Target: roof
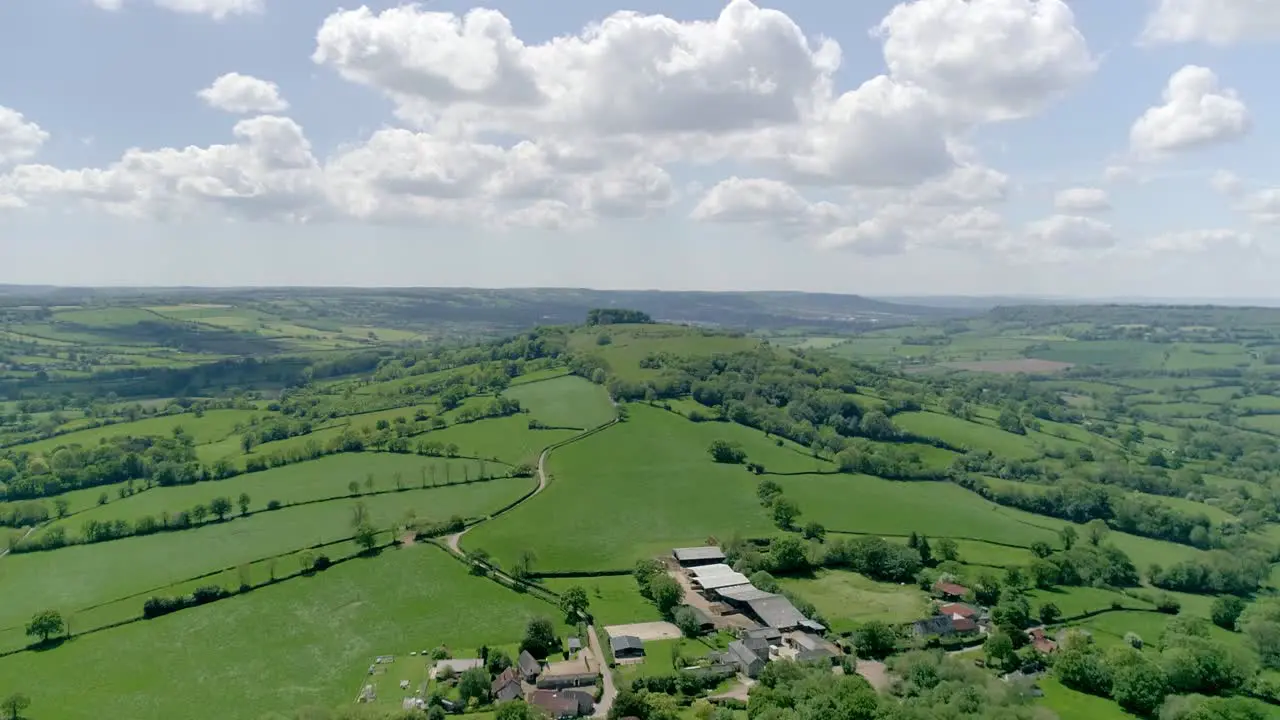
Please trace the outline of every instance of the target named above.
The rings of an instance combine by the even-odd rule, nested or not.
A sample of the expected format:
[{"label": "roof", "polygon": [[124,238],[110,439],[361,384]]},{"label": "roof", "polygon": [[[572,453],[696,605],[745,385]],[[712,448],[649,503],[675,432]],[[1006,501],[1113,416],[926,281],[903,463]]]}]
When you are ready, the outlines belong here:
[{"label": "roof", "polygon": [[517,669],[513,667],[508,667],[494,679],[491,685],[491,689],[495,694],[505,685],[511,682],[519,682],[519,675]]},{"label": "roof", "polygon": [[780,640],[782,635],[781,631],[773,627],[764,627],[747,630],[744,636],[748,638],[762,638],[768,640]]},{"label": "roof", "polygon": [[828,648],[824,646],[803,650],[796,654],[796,661],[801,662],[827,660],[836,656],[836,654]]},{"label": "roof", "polygon": [[820,633],[824,632],[828,629],[822,624],[810,619],[806,619],[800,623],[800,626],[804,627],[812,631]]},{"label": "roof", "polygon": [[546,690],[536,690],[530,700],[531,704],[535,705],[548,711],[554,717],[577,716],[580,704],[576,698],[561,695],[554,691]]},{"label": "roof", "polygon": [[749,583],[748,579],[740,573],[736,572],[732,572],[725,574],[720,574],[695,578],[694,581],[705,590],[715,590],[720,588],[746,584]]},{"label": "roof", "polygon": [[702,547],[677,548],[673,550],[673,554],[677,560],[682,562],[706,560],[717,560],[725,558],[725,554],[719,547],[713,546],[700,546]]},{"label": "roof", "polygon": [[434,666],[437,673],[447,666],[452,668],[455,672],[460,673],[477,667],[481,667],[485,664],[481,659],[475,658],[456,658],[437,661]]},{"label": "roof", "polygon": [[770,593],[760,590],[750,584],[744,584],[725,587],[717,589],[717,594],[723,598],[740,602],[748,602],[755,599],[759,599],[772,596],[775,593]]},{"label": "roof", "polygon": [[968,593],[968,588],[957,583],[943,582],[940,581],[934,584],[933,588],[938,591],[948,595],[958,596],[962,596]]},{"label": "roof", "polygon": [[771,597],[752,600],[748,604],[751,609],[766,625],[776,628],[793,628],[806,619],[794,606],[789,599],[779,594]]},{"label": "roof", "polygon": [[728,574],[734,572],[731,566],[721,563],[690,568],[686,571],[690,576],[696,578],[700,578],[724,574]]},{"label": "roof", "polygon": [[529,674],[537,674],[542,669],[537,660],[526,650],[522,650],[517,661],[522,672]]},{"label": "roof", "polygon": [[610,638],[611,647],[615,653],[621,650],[643,650],[643,643],[638,637],[626,635],[615,636]]},{"label": "roof", "polygon": [[567,643],[570,650],[579,649],[582,647],[580,638],[575,637],[569,637]]},{"label": "roof", "polygon": [[727,647],[728,655],[741,662],[748,664],[764,661],[763,658],[743,641],[733,641]]},{"label": "roof", "polygon": [[807,650],[812,650],[825,647],[824,643],[819,638],[803,633],[796,633],[790,636],[796,644]]},{"label": "roof", "polygon": [[967,618],[972,618],[978,616],[978,611],[974,608],[968,605],[961,603],[948,603],[940,606],[939,613],[953,617],[957,615]]},{"label": "roof", "polygon": [[913,627],[916,631],[922,634],[940,634],[953,632],[954,628],[953,621],[949,616],[938,615],[914,622]]},{"label": "roof", "polygon": [[969,618],[962,618],[951,618],[951,622],[954,629],[959,632],[969,632],[977,629],[977,625],[975,621]]},{"label": "roof", "polygon": [[713,620],[709,614],[700,608],[692,605],[685,605],[690,611],[700,625],[705,625],[714,624]]}]

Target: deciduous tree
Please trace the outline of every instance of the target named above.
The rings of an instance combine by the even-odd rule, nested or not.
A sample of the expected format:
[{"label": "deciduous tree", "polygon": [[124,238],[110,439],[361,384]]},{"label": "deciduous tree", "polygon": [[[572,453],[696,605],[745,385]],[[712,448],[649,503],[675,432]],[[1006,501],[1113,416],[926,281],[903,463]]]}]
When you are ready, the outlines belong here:
[{"label": "deciduous tree", "polygon": [[65,621],[59,612],[52,610],[45,610],[36,614],[26,626],[25,631],[27,636],[38,638],[41,643],[46,642],[52,637],[63,633],[66,627]]}]

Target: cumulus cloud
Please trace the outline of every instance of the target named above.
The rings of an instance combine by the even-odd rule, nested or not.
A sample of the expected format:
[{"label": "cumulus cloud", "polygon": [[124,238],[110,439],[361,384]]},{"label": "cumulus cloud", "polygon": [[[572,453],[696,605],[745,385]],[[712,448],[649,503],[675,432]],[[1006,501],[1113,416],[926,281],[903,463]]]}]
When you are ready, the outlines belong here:
[{"label": "cumulus cloud", "polygon": [[1054,207],[1058,212],[1066,214],[1087,214],[1108,211],[1111,207],[1107,194],[1104,190],[1096,188],[1069,188],[1057,192],[1054,199]]},{"label": "cumulus cloud", "polygon": [[893,78],[917,85],[937,95],[964,118],[977,121],[1009,120],[1033,114],[1092,74],[1098,67],[1085,39],[1076,27],[1073,13],[1062,0],[917,0],[897,5],[875,30],[884,40],[884,55]]},{"label": "cumulus cloud", "polygon": [[1028,251],[1046,253],[1046,259],[1051,259],[1061,253],[1075,253],[1111,249],[1119,243],[1119,237],[1111,225],[1093,218],[1075,215],[1059,214],[1028,224],[1025,235],[1031,246]]},{"label": "cumulus cloud", "polygon": [[1268,226],[1280,226],[1280,188],[1268,188],[1251,193],[1245,196],[1240,204],[1240,209],[1245,212],[1254,224]]},{"label": "cumulus cloud", "polygon": [[1210,185],[1216,192],[1229,197],[1235,197],[1240,195],[1243,191],[1243,182],[1241,178],[1232,172],[1224,170],[1219,170],[1212,175],[1209,181]]},{"label": "cumulus cloud", "polygon": [[35,155],[49,137],[49,133],[34,122],[27,120],[22,113],[4,106],[0,106],[0,166],[25,160]]},{"label": "cumulus cloud", "polygon": [[276,83],[234,72],[217,77],[210,86],[199,91],[196,95],[212,107],[232,113],[276,113],[286,110],[290,105],[281,97],[279,88]]},{"label": "cumulus cloud", "polygon": [[1193,253],[1232,248],[1248,248],[1254,246],[1254,239],[1251,234],[1229,229],[1208,229],[1177,232],[1164,234],[1149,239],[1143,248],[1150,253]]},{"label": "cumulus cloud", "polygon": [[1140,38],[1140,43],[1151,44],[1202,42],[1219,46],[1225,46],[1248,41],[1264,41],[1280,39],[1280,4],[1270,0],[1161,0],[1148,18]]},{"label": "cumulus cloud", "polygon": [[1131,126],[1130,137],[1132,149],[1141,154],[1177,152],[1240,138],[1249,132],[1251,125],[1249,110],[1232,89],[1221,89],[1217,75],[1208,68],[1189,65],[1173,73],[1163,93],[1164,104],[1150,108]]},{"label": "cumulus cloud", "polygon": [[[262,13],[265,8],[265,0],[149,0],[157,7],[184,14],[204,15],[221,21],[229,16]],[[126,0],[92,0],[98,8],[110,11],[117,11],[123,8]]]},{"label": "cumulus cloud", "polygon": [[741,178],[734,176],[719,182],[705,193],[690,215],[695,221],[763,225],[788,236],[812,236],[828,230],[840,221],[842,212],[836,205],[827,202],[812,203],[794,187],[779,180],[764,178]]}]

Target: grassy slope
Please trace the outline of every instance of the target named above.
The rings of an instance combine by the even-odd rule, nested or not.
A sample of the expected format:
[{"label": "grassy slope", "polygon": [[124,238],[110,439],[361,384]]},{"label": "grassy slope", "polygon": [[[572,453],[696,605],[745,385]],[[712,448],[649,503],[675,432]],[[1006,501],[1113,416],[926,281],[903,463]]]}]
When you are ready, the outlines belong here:
[{"label": "grassy slope", "polygon": [[535,463],[542,449],[573,436],[577,432],[570,430],[529,430],[527,416],[516,415],[510,417],[488,419],[481,421],[456,425],[422,434],[418,439],[427,442],[458,445],[461,454],[477,457],[494,458],[510,464]]},{"label": "grassy slope", "polygon": [[34,454],[46,453],[58,447],[76,444],[86,447],[96,446],[103,439],[120,436],[170,436],[174,428],[180,426],[193,438],[196,444],[212,443],[226,438],[233,433],[237,424],[247,425],[253,416],[264,418],[272,413],[238,410],[210,410],[201,417],[188,413],[149,418],[127,423],[120,423],[79,431],[48,439],[17,446],[21,450]]},{"label": "grassy slope", "polygon": [[850,631],[859,623],[876,620],[892,623],[907,623],[928,615],[928,596],[915,586],[876,582],[854,572],[824,570],[819,572],[814,578],[784,578],[780,580],[782,587],[812,602],[836,632]]},{"label": "grassy slope", "polygon": [[896,415],[893,419],[895,424],[907,431],[920,435],[939,438],[957,446],[977,450],[989,450],[1001,456],[1027,459],[1036,457],[1039,453],[1033,442],[1028,437],[1006,432],[997,428],[946,415],[929,412],[909,412]]},{"label": "grassy slope", "polygon": [[[374,492],[395,489],[395,475],[399,474],[404,487],[413,488],[462,482],[467,474],[473,479],[480,477],[480,463],[474,460],[437,458],[378,453],[349,453],[239,476],[225,480],[204,482],[185,486],[159,487],[116,500],[52,524],[64,526],[74,536],[85,521],[124,519],[133,521],[142,516],[159,516],[163,511],[173,515],[199,504],[207,504],[215,497],[227,497],[235,504],[241,492],[250,495],[250,511],[262,510],[271,499],[287,504],[348,496],[348,483],[357,481],[363,493],[368,475],[374,476]],[[487,475],[506,475],[506,466],[491,463],[484,469]]]},{"label": "grassy slope", "polygon": [[736,533],[748,535],[772,532],[772,524],[755,496],[756,479],[741,466],[713,464],[706,447],[716,438],[741,442],[749,457],[776,471],[804,472],[828,465],[787,447],[780,447],[753,429],[726,423],[692,423],[672,413],[640,404],[631,404],[631,420],[559,449],[550,459],[551,485],[545,492],[509,514],[477,528],[464,539],[464,547],[483,547],[508,564],[525,548],[532,548],[539,558],[534,569],[548,571],[627,569],[639,558],[668,551],[671,547],[704,541],[710,535],[727,538]]},{"label": "grassy slope", "polygon": [[515,386],[505,391],[504,395],[517,400],[529,411],[531,417],[553,427],[565,427],[586,429],[601,425],[613,419],[615,413],[605,388],[576,376],[566,376],[555,379]]},{"label": "grassy slope", "polygon": [[655,621],[663,620],[657,607],[641,596],[635,579],[631,575],[617,576],[566,578],[547,578],[541,582],[544,586],[556,592],[562,592],[573,586],[580,586],[587,592],[591,611],[599,626]]},{"label": "grassy slope", "polygon": [[[23,591],[0,605],[0,629],[16,626],[41,609],[52,608],[67,612],[178,582],[187,578],[268,556],[350,536],[353,499],[322,503],[207,524],[196,529],[66,548],[50,552],[15,555],[0,560],[0,587],[22,587]],[[528,479],[509,479],[463,486],[409,491],[361,499],[377,527],[387,527],[400,520],[408,509],[413,509],[419,518],[443,520],[456,513],[467,517],[487,513],[518,497],[529,489]]]},{"label": "grassy slope", "polygon": [[[107,716],[146,720],[180,717],[196,720],[232,717],[256,718],[269,711],[290,711],[301,706],[331,706],[352,701],[364,680],[366,669],[377,654],[396,654],[399,662],[423,662],[406,656],[409,651],[445,644],[466,655],[479,645],[517,642],[529,617],[557,617],[555,609],[529,596],[513,593],[491,582],[468,576],[463,566],[428,546],[386,551],[378,558],[352,561],[311,578],[301,578],[208,606],[76,639],[60,649],[0,659],[0,677],[21,677],[40,720],[89,720]],[[93,703],[69,703],[63,699],[92,697]],[[160,685],[173,691],[154,692]]]}]

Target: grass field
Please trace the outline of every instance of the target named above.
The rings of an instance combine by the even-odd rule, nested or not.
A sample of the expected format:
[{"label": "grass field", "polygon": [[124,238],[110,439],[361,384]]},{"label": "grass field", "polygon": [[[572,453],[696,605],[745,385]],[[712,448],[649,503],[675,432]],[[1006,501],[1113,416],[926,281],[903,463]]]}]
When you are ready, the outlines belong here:
[{"label": "grass field", "polygon": [[615,413],[605,388],[577,376],[567,376],[539,382],[522,384],[504,391],[504,395],[517,400],[529,411],[531,417],[549,426],[588,429],[604,424],[613,418]]},{"label": "grass field", "polygon": [[776,472],[803,472],[831,467],[787,445],[780,448],[758,431],[728,423],[692,423],[675,414],[641,404],[631,404],[630,420],[557,450],[548,462],[552,481],[548,489],[514,511],[477,528],[464,538],[464,546],[485,548],[507,564],[528,547],[538,556],[534,571],[581,571],[631,568],[637,559],[669,551],[673,547],[702,543],[709,535],[726,539],[737,533],[746,536],[772,532],[772,524],[754,494],[758,479],[741,466],[713,463],[706,449],[714,439],[740,441],[749,458]]},{"label": "grass field", "polygon": [[11,555],[0,561],[0,587],[23,587],[23,592],[0,605],[0,629],[13,628],[41,609],[52,608],[71,614],[85,607],[180,582],[192,577],[317,544],[350,537],[352,511],[357,501],[364,503],[374,525],[383,529],[402,520],[409,509],[420,519],[445,520],[454,513],[465,517],[485,514],[519,497],[531,487],[528,479],[508,479],[462,486],[446,487],[308,505],[206,524],[195,529],[65,548],[49,552]]},{"label": "grass field", "polygon": [[[663,352],[678,356],[704,356],[748,350],[758,346],[760,341],[753,337],[718,334],[705,334],[698,329],[657,325],[614,325],[583,328],[570,335],[570,347],[575,350],[588,351],[604,359],[623,380],[642,381],[659,375],[661,370],[640,367],[640,361],[652,353]],[[608,336],[612,341],[605,345],[597,345],[600,335]]]},{"label": "grass field", "polygon": [[1057,714],[1059,720],[1137,720],[1137,716],[1127,713],[1111,700],[1087,694],[1067,688],[1050,675],[1042,678],[1038,683],[1044,694],[1039,703]]},{"label": "grass field", "polygon": [[893,422],[904,430],[922,436],[939,438],[957,446],[977,450],[989,450],[1004,457],[1031,458],[1038,456],[1039,452],[1032,441],[1025,436],[1006,432],[998,428],[946,415],[929,412],[906,412],[894,416]]},{"label": "grass field", "polygon": [[506,475],[506,466],[490,463],[482,469],[482,463],[474,460],[436,458],[384,453],[349,453],[238,476],[220,481],[209,481],[184,486],[158,487],[90,509],[78,515],[54,522],[51,527],[62,526],[74,537],[83,523],[90,520],[106,521],[120,519],[134,521],[143,516],[157,516],[165,512],[174,515],[200,504],[207,505],[214,497],[227,497],[235,504],[242,492],[250,495],[250,512],[264,509],[273,500],[285,505],[312,501],[348,497],[350,482],[358,482],[360,494],[368,492],[367,480],[373,476],[373,492],[397,489],[397,475],[402,488],[417,488],[460,483],[486,475],[492,477]]},{"label": "grass field", "polygon": [[957,485],[944,482],[912,482],[892,481],[864,475],[809,475],[776,478],[787,496],[797,503],[803,514],[798,522],[819,521],[830,530],[879,535],[907,535],[914,531],[933,537],[965,538],[1005,543],[1026,547],[1036,540],[1055,541],[1054,532],[1020,522],[1005,515],[1000,507]]},{"label": "grass field", "polygon": [[18,446],[21,450],[34,454],[47,453],[61,446],[79,445],[83,447],[92,447],[109,438],[121,436],[143,437],[148,436],[172,436],[174,429],[180,427],[198,445],[223,440],[235,432],[238,425],[248,426],[253,417],[265,418],[270,413],[241,410],[210,410],[200,417],[187,413],[149,418],[127,423],[119,423],[75,432]]},{"label": "grass field", "polygon": [[535,464],[541,449],[574,436],[577,431],[569,430],[529,430],[527,415],[517,415],[504,418],[494,418],[451,426],[424,434],[419,438],[424,441],[458,445],[461,453],[470,456],[496,459],[513,465],[523,463]]},{"label": "grass field", "polygon": [[1031,591],[1028,596],[1034,613],[1041,605],[1051,602],[1060,609],[1062,617],[1067,618],[1078,616],[1085,613],[1112,608],[1113,603],[1119,603],[1125,608],[1154,609],[1152,604],[1108,589],[1089,587],[1061,587],[1050,589],[1039,589]]},{"label": "grass field", "polygon": [[[34,702],[29,716],[43,720],[93,720],[104,717],[156,720],[177,717],[199,720],[229,717],[226,710],[234,706],[234,717],[257,718],[270,711],[289,712],[303,706],[331,707],[353,701],[375,656],[382,654],[406,656],[409,651],[445,645],[467,655],[482,644],[499,645],[518,641],[527,620],[538,615],[557,619],[556,608],[467,574],[465,568],[434,547],[420,546],[386,551],[376,558],[354,560],[309,578],[301,578],[218,603],[76,639],[52,652],[22,654],[0,660],[0,677],[19,678]],[[93,697],[93,703],[64,703],[69,697]],[[162,685],[173,692],[155,692]]]},{"label": "grass field", "polygon": [[844,571],[822,570],[814,578],[784,578],[779,580],[782,587],[812,602],[834,631],[842,633],[852,630],[859,624],[872,620],[878,620],[893,624],[906,623],[925,617],[929,614],[929,600],[927,594],[915,586],[876,582],[856,573]]},{"label": "grass field", "polygon": [[657,607],[641,596],[635,578],[629,575],[569,578],[549,578],[539,581],[541,585],[560,594],[572,586],[580,586],[587,592],[592,613],[598,626],[603,626],[663,620]]}]

